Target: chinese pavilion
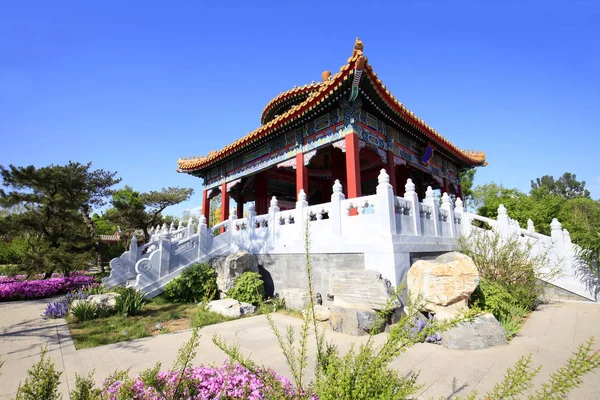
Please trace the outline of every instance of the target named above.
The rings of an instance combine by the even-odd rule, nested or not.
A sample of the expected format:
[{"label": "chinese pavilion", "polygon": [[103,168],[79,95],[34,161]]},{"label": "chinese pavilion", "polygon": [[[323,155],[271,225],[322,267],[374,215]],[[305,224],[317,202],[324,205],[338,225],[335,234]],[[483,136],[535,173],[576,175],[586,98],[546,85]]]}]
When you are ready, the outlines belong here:
[{"label": "chinese pavilion", "polygon": [[378,173],[382,167],[387,171],[395,194],[401,197],[404,193],[404,184],[409,177],[415,184],[417,192],[422,199],[428,186],[461,197],[460,171],[487,164],[484,152],[461,150],[415,115],[394,97],[377,76],[363,52],[363,43],[357,38],[351,57],[338,73],[323,72],[321,82],[313,83],[282,92],[268,103],[262,113],[260,127],[242,138],[205,157],[190,157],[178,160],[178,172],[187,173],[204,179],[203,214],[209,220],[211,198],[222,193],[221,221],[228,220],[230,199],[237,201],[237,218],[243,217],[245,202],[255,202],[256,215],[267,214],[270,196],[276,196],[281,209],[294,208],[297,195],[303,188],[310,205],[330,201],[333,182],[338,179],[342,184],[347,199],[375,193]]}]

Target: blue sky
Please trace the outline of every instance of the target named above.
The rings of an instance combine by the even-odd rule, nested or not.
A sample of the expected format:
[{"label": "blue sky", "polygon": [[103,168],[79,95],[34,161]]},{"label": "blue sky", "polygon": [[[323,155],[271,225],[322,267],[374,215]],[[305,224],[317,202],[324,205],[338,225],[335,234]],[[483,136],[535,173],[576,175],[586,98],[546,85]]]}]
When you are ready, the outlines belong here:
[{"label": "blue sky", "polygon": [[401,102],[461,148],[485,150],[490,165],[477,171],[476,185],[493,181],[528,191],[530,179],[547,174],[558,176],[567,170],[586,182],[594,198],[600,198],[600,77],[600,3],[596,1],[484,1],[297,2],[288,6],[285,2],[117,1],[38,1],[4,2],[0,11],[0,164],[33,165],[63,164],[69,161],[92,162],[94,167],[117,171],[124,182],[143,192],[169,186],[191,186],[197,191],[190,201],[168,211],[176,215],[201,203],[201,179],[175,173],[177,158],[217,150],[258,127],[261,109],[279,92],[319,79],[323,70],[337,71],[350,56],[356,35],[363,40],[365,53],[380,78]]}]

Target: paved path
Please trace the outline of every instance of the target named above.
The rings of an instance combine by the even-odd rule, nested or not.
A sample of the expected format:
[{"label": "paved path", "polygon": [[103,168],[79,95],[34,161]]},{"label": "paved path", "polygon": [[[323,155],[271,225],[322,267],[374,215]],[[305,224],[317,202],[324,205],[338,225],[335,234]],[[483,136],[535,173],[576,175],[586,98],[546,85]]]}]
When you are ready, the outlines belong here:
[{"label": "paved path", "polygon": [[[563,364],[581,342],[592,336],[596,336],[600,348],[600,305],[580,302],[564,302],[543,306],[530,317],[517,337],[507,346],[475,351],[457,351],[430,344],[417,344],[391,364],[403,373],[420,370],[419,382],[425,385],[418,396],[422,398],[450,398],[455,394],[465,395],[476,389],[482,395],[502,378],[506,370],[524,354],[533,353],[533,366],[543,365],[542,371],[535,381],[537,385]],[[60,389],[65,395],[73,386],[75,372],[82,374],[94,370],[98,383],[114,370],[131,368],[131,373],[136,373],[161,361],[166,368],[172,364],[178,349],[190,338],[190,330],[77,351],[76,352],[63,320],[44,321],[39,317],[49,300],[20,302],[0,303],[0,355],[5,362],[0,379],[0,399],[12,398],[27,369],[39,359],[39,347],[47,344],[49,356],[56,362],[58,369],[65,372]],[[226,356],[211,343],[211,336],[217,333],[230,342],[239,344],[243,353],[289,377],[289,370],[264,317],[259,316],[211,326],[204,328],[195,363],[222,363]],[[585,377],[582,387],[573,392],[569,398],[580,400],[600,399],[600,371]],[[361,342],[367,338],[356,338],[328,331],[328,337],[335,342],[342,351],[347,350],[353,342]],[[274,317],[279,326],[284,327],[289,324],[299,328],[300,320],[277,313]],[[314,353],[310,355],[309,366],[314,364]],[[382,341],[385,336],[379,335],[376,341]]]}]

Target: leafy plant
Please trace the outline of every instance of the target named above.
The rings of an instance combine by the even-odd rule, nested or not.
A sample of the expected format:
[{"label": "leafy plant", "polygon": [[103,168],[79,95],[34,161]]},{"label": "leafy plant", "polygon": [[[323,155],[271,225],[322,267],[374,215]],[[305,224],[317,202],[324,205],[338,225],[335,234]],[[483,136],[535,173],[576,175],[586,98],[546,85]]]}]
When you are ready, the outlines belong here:
[{"label": "leafy plant", "polygon": [[128,287],[120,292],[120,296],[116,298],[116,302],[115,311],[119,314],[125,316],[129,316],[136,315],[146,302],[144,295],[144,293],[136,290],[134,288]]},{"label": "leafy plant", "polygon": [[75,387],[70,393],[70,400],[101,400],[101,390],[96,387],[93,377],[94,375],[94,371],[92,371],[86,376],[82,376],[76,373],[75,374]]},{"label": "leafy plant", "polygon": [[66,318],[69,312],[71,305],[74,300],[84,300],[89,296],[80,288],[77,290],[70,292],[64,297],[55,302],[48,304],[42,316],[45,318],[49,318],[53,319],[60,318]]},{"label": "leafy plant", "polygon": [[93,303],[88,302],[84,301],[80,301],[75,304],[71,309],[71,313],[77,320],[81,322],[98,318],[98,307]]},{"label": "leafy plant", "polygon": [[259,273],[248,271],[239,276],[235,282],[233,288],[227,292],[227,296],[239,301],[256,305],[262,302],[265,296],[264,283]]},{"label": "leafy plant", "polygon": [[28,370],[26,379],[24,384],[19,386],[15,400],[52,400],[59,399],[58,388],[62,372],[57,371],[54,363],[46,357],[47,352],[47,348],[42,348],[40,360]]},{"label": "leafy plant", "polygon": [[216,278],[216,271],[208,264],[203,263],[193,265],[183,271],[181,275],[168,283],[165,289],[165,296],[170,300],[175,302],[198,303],[206,299],[212,300],[216,294],[218,289]]}]

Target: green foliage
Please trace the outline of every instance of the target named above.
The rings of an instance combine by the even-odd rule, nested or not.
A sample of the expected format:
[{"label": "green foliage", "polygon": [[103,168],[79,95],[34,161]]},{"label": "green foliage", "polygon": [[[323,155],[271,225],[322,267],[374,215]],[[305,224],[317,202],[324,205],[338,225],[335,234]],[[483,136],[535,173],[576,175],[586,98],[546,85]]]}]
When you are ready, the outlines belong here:
[{"label": "green foliage", "polygon": [[514,298],[511,295],[501,284],[489,280],[485,278],[481,278],[478,286],[469,299],[470,305],[474,306],[491,313],[499,320],[502,318],[510,315],[510,306],[515,304]]},{"label": "green foliage", "polygon": [[[549,259],[546,253],[532,253],[532,243],[522,243],[517,236],[505,238],[496,231],[473,230],[469,236],[461,236],[458,241],[461,251],[473,259],[481,276],[491,281],[495,282],[516,293],[521,297],[526,297],[521,288],[532,292],[529,300],[538,298],[541,289],[536,286],[536,279],[549,280],[557,276],[560,272],[559,268],[549,266]],[[534,306],[534,302],[530,300],[530,306]]]},{"label": "green foliage", "polygon": [[101,400],[101,390],[96,387],[94,379],[94,370],[86,376],[82,376],[76,373],[75,374],[75,388],[71,391],[70,396],[71,400]]},{"label": "green foliage", "polygon": [[248,271],[239,276],[235,282],[233,288],[227,292],[227,296],[236,300],[256,305],[262,302],[265,296],[264,283],[259,273]]},{"label": "green foliage", "polygon": [[116,298],[116,302],[115,311],[119,314],[126,317],[136,315],[144,305],[146,301],[144,297],[144,293],[136,290],[133,288],[129,287],[124,289],[120,292],[120,296]]},{"label": "green foliage", "polygon": [[[5,239],[0,239],[0,264],[21,264],[25,260],[28,247],[27,240],[24,235],[18,235],[20,236],[8,237]],[[1,271],[0,275],[4,275]]]},{"label": "green foliage", "polygon": [[593,273],[600,274],[600,229],[594,237],[589,238],[581,244],[582,248],[577,251],[576,256],[580,263],[582,263],[584,267]]},{"label": "green foliage", "polygon": [[54,400],[59,399],[58,388],[62,372],[57,371],[54,363],[46,357],[47,349],[42,347],[40,360],[27,371],[27,376],[24,384],[19,386],[15,400]]},{"label": "green foliage", "polygon": [[77,320],[82,322],[98,318],[99,309],[94,303],[83,301],[79,301],[71,307],[71,313]]},{"label": "green foliage", "polygon": [[557,217],[562,224],[569,232],[573,242],[581,246],[587,246],[596,240],[600,231],[600,201],[589,199],[591,198],[573,198],[564,202]]},{"label": "green foliage", "polygon": [[66,273],[86,267],[93,259],[98,250],[97,234],[90,214],[93,208],[104,205],[104,199],[112,193],[111,187],[121,180],[115,178],[116,173],[99,170],[91,170],[91,163],[85,164],[70,162],[62,166],[52,165],[36,169],[33,165],[25,167],[0,166],[0,174],[4,186],[10,190],[0,189],[0,205],[6,207],[21,206],[23,210],[0,219],[0,231],[11,239],[18,237],[25,238],[27,242],[27,249],[21,262],[22,268],[28,272],[43,272],[49,275],[56,269]]},{"label": "green foliage", "polygon": [[112,208],[108,209],[105,214],[106,219],[111,222],[118,225],[130,236],[135,230],[140,229],[144,231],[144,239],[147,243],[149,239],[149,229],[153,226],[167,222],[162,213],[167,207],[175,205],[189,199],[193,193],[193,189],[189,188],[178,188],[174,187],[164,188],[159,191],[152,191],[145,193],[139,193],[129,186],[125,186],[123,189],[119,190],[113,195],[112,202]]},{"label": "green foliage", "polygon": [[193,265],[184,270],[180,276],[169,282],[165,288],[165,296],[170,300],[176,302],[198,303],[204,300],[212,300],[216,295],[218,290],[216,278],[216,271],[208,264],[203,263]]},{"label": "green foliage", "polygon": [[547,194],[558,196],[564,199],[571,199],[581,197],[585,197],[589,198],[590,192],[585,187],[586,182],[584,181],[579,182],[576,178],[576,174],[565,172],[562,176],[555,180],[553,176],[546,175],[541,178],[537,178],[531,181],[531,192],[534,197],[540,196],[544,196]]},{"label": "green foliage", "polygon": [[462,193],[463,198],[462,198],[465,209],[472,205],[474,197],[473,186],[476,173],[476,169],[472,167],[472,169],[460,171],[460,181]]}]

